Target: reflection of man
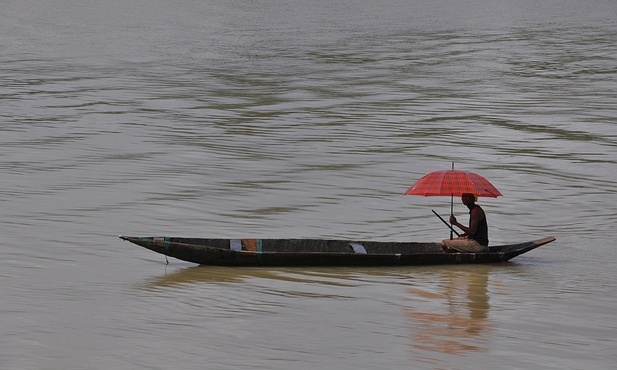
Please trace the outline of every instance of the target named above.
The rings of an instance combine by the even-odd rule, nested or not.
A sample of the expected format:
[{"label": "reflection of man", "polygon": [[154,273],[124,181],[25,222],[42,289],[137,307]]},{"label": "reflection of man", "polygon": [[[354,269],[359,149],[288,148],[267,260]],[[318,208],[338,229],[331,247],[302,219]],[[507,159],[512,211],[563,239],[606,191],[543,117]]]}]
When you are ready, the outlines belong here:
[{"label": "reflection of man", "polygon": [[[444,287],[443,292],[429,292],[422,289],[408,289],[414,302],[407,311],[407,316],[413,332],[412,344],[418,355],[422,357],[433,357],[430,352],[449,354],[460,354],[468,352],[483,352],[487,350],[486,346],[487,336],[490,328],[490,322],[488,318],[489,308],[488,279],[488,269],[479,268],[472,271],[456,270],[447,271],[443,276],[439,276],[439,285]],[[423,302],[427,305],[423,311],[422,307]]]},{"label": "reflection of man", "polygon": [[454,215],[450,215],[450,222],[461,229],[465,233],[458,238],[454,239],[447,239],[443,241],[442,246],[445,250],[452,250],[462,252],[484,252],[488,251],[488,227],[485,212],[479,205],[475,204],[476,196],[472,194],[466,193],[461,196],[462,203],[466,205],[470,211],[470,215],[469,226],[465,226],[458,222]]}]

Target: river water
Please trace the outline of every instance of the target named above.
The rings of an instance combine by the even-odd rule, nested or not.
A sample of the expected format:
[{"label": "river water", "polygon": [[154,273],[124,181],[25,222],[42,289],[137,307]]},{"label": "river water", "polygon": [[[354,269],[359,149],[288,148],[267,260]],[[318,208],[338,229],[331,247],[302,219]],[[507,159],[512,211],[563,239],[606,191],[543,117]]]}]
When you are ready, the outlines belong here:
[{"label": "river water", "polygon": [[[617,362],[617,299],[614,232],[617,221],[617,2],[611,0],[421,1],[297,0],[59,1],[0,0],[0,252],[0,369],[10,369],[604,369]],[[491,244],[531,240],[552,235],[558,240],[503,265],[376,268],[206,268],[159,255],[117,239],[117,234],[273,238],[294,237],[430,241],[444,239],[449,233],[430,210],[448,215],[449,198],[401,196],[422,174],[452,167],[486,176],[505,196],[479,200],[489,217]],[[465,219],[465,208],[455,199],[455,214]]]}]

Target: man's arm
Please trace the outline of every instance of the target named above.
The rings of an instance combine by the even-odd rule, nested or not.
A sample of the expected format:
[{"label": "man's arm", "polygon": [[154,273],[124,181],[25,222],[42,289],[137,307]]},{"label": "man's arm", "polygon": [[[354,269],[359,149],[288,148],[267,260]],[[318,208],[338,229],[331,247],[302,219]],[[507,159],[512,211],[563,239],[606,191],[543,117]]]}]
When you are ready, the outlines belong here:
[{"label": "man's arm", "polygon": [[454,215],[450,215],[450,222],[460,228],[465,234],[470,235],[474,235],[476,232],[482,218],[482,212],[479,208],[475,207],[471,212],[470,219],[470,226],[468,227],[463,225],[459,223]]}]

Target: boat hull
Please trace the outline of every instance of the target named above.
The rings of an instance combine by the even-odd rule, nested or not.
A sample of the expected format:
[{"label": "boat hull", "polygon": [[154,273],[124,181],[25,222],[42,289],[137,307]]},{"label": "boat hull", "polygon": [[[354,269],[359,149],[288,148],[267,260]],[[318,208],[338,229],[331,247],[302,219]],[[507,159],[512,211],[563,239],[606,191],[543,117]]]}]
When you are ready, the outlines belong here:
[{"label": "boat hull", "polygon": [[137,237],[119,236],[122,239],[167,256],[198,264],[224,266],[390,266],[487,263],[504,262],[555,240],[554,236],[527,242],[490,247],[487,253],[452,253],[443,251],[438,243],[386,242],[304,239],[213,239],[166,237]]}]

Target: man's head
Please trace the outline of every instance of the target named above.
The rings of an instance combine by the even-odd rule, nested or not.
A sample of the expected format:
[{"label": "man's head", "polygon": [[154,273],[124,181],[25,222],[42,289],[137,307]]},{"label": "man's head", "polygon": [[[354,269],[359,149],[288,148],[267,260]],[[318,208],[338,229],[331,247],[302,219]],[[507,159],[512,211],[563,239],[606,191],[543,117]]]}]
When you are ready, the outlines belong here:
[{"label": "man's head", "polygon": [[473,194],[469,193],[463,193],[461,197],[462,203],[466,205],[469,204],[474,204],[477,199],[477,196]]}]

